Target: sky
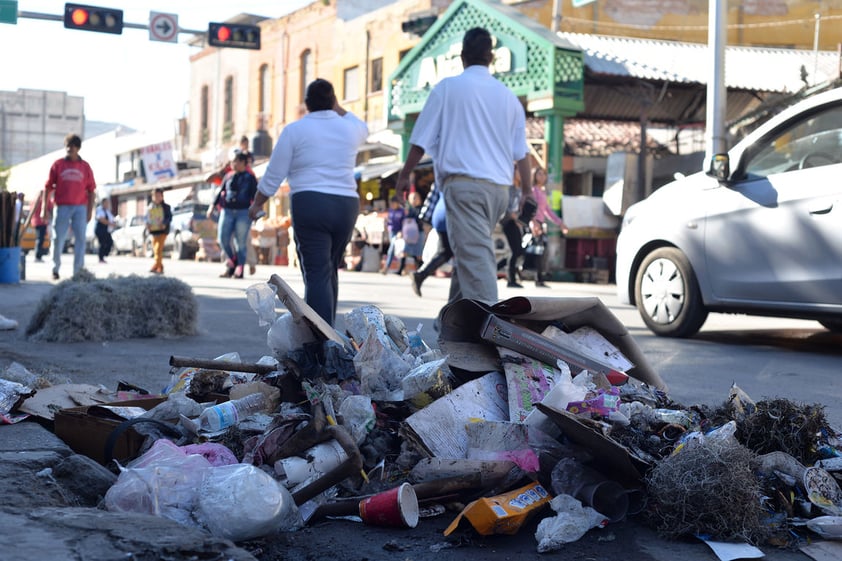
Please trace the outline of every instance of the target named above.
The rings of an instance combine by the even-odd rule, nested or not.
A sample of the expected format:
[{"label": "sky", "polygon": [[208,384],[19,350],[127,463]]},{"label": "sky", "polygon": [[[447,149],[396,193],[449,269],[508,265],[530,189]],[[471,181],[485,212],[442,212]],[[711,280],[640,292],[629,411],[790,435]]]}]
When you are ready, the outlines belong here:
[{"label": "sky", "polygon": [[[124,29],[122,35],[65,29],[62,21],[45,21],[19,17],[16,25],[0,23],[0,91],[15,91],[21,88],[60,91],[85,98],[86,120],[116,122],[141,131],[172,131],[174,120],[187,115],[190,72],[189,57],[200,50],[186,45],[192,34],[180,33],[178,44],[150,40],[148,29]],[[209,22],[226,20],[240,13],[248,13],[270,17],[279,17],[309,4],[314,0],[81,0],[82,4],[122,9],[125,23],[149,25],[150,11],[177,14],[179,27],[192,30],[206,30]],[[63,16],[65,2],[54,0],[18,0],[18,12],[30,12]]]}]

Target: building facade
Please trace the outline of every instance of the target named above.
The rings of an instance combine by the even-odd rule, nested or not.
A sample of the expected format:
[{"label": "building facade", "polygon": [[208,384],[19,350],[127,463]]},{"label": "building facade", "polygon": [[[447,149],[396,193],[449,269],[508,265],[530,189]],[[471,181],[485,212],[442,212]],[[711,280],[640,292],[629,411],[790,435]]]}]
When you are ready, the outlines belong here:
[{"label": "building facade", "polygon": [[19,89],[15,92],[7,91],[0,91],[0,165],[12,166],[41,156],[63,146],[65,136],[72,131],[82,136],[85,127],[84,106],[84,98],[77,96],[71,96],[64,92],[27,89]]}]

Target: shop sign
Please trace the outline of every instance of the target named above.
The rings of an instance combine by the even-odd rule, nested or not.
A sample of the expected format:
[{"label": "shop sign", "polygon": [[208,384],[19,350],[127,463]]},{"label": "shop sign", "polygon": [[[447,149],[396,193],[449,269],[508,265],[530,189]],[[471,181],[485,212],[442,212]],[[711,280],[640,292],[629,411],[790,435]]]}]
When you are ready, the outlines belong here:
[{"label": "shop sign", "polygon": [[[417,67],[417,74],[414,84],[416,89],[422,89],[435,86],[438,82],[447,77],[458,75],[463,69],[460,56],[462,47],[461,38],[443,47],[439,53],[429,55],[420,60]],[[500,74],[526,71],[526,55],[527,49],[525,43],[512,37],[499,35],[494,37],[495,45],[493,50],[494,60],[490,68],[493,74]]]}]

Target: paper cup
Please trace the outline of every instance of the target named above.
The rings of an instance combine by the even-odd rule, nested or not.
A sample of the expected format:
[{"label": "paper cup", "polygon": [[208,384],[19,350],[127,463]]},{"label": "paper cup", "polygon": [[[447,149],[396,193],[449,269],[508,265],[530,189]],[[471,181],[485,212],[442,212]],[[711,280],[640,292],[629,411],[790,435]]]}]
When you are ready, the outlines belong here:
[{"label": "paper cup", "polygon": [[365,499],[360,502],[359,506],[360,516],[366,524],[376,526],[398,527],[415,528],[419,519],[419,510],[417,498],[413,487],[409,483],[405,483],[400,486]]}]

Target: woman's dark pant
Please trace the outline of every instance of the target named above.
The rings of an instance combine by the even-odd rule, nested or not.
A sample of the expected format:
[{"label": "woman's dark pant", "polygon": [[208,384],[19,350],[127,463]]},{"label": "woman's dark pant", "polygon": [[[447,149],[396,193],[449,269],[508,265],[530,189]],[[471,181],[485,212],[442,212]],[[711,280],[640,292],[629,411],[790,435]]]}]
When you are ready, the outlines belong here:
[{"label": "woman's dark pant", "polygon": [[291,213],[294,236],[299,262],[301,266],[305,289],[304,299],[311,308],[330,325],[334,325],[338,296],[338,270],[341,266],[346,248],[351,239],[353,231],[359,212],[359,198],[340,196],[306,191],[293,194],[291,198]]},{"label": "woman's dark pant", "polygon": [[517,276],[518,264],[525,251],[522,246],[523,232],[522,228],[519,222],[513,219],[509,219],[504,222],[502,226],[503,231],[506,237],[512,254],[508,263],[507,281],[510,283],[517,283]]}]

